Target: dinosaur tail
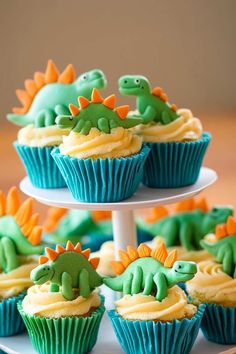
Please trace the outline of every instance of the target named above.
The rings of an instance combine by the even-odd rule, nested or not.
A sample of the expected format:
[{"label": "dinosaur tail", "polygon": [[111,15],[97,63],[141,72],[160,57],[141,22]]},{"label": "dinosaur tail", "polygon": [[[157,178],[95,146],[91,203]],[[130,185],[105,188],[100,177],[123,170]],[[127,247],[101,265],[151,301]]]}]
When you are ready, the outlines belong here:
[{"label": "dinosaur tail", "polygon": [[27,125],[28,124],[32,123],[32,121],[28,116],[27,114],[23,115],[13,114],[15,113],[10,113],[8,114],[7,115],[7,119],[11,122],[18,125],[23,126]]},{"label": "dinosaur tail", "polygon": [[105,278],[103,279],[103,283],[110,288],[115,291],[122,291],[123,289],[123,277],[121,276],[117,276],[119,277],[115,277]]},{"label": "dinosaur tail", "polygon": [[201,240],[200,243],[201,246],[210,253],[214,255],[215,256],[217,255],[218,245],[218,243],[212,243],[212,244],[207,242],[203,240]]}]

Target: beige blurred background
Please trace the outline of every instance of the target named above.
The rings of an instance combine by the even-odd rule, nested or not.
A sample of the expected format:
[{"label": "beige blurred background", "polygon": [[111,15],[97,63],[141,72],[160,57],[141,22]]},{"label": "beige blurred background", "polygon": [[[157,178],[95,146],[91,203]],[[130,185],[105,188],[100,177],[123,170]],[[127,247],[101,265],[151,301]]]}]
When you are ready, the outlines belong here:
[{"label": "beige blurred background", "polygon": [[[106,93],[117,92],[117,80],[121,74],[142,74],[148,77],[153,85],[164,87],[171,101],[177,103],[178,107],[190,107],[194,114],[202,119],[205,129],[212,132],[213,140],[204,164],[217,170],[220,178],[218,182],[206,192],[211,203],[230,203],[236,205],[236,156],[236,102],[235,98],[236,66],[236,0],[230,0],[164,0],[125,0],[113,1],[103,0],[95,1],[57,0],[47,1],[17,0],[5,1],[1,0],[0,5],[0,39],[1,43],[0,70],[0,100],[1,118],[0,145],[0,186],[4,191],[13,184],[17,184],[25,173],[11,145],[17,134],[17,128],[6,122],[5,115],[18,103],[14,92],[16,88],[23,88],[24,79],[33,77],[34,71],[43,71],[49,58],[54,59],[60,71],[69,63],[73,63],[78,74],[92,68],[99,67],[106,73],[109,83]],[[134,109],[135,103],[133,98],[118,97],[118,102],[123,103],[128,102]]]}]

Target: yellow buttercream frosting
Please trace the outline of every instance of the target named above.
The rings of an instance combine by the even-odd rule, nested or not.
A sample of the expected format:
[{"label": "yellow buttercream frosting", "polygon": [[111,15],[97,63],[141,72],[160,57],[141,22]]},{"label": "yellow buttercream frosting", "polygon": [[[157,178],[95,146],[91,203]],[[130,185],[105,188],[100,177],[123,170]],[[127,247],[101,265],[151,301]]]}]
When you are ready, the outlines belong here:
[{"label": "yellow buttercream frosting", "polygon": [[67,129],[61,129],[54,125],[40,128],[36,128],[32,125],[27,125],[27,126],[19,130],[18,135],[18,143],[24,145],[32,147],[44,147],[57,146],[61,144],[63,135],[68,135],[70,131]]},{"label": "yellow buttercream frosting", "polygon": [[140,125],[136,127],[136,132],[143,137],[144,142],[180,142],[193,141],[197,140],[201,138],[203,132],[203,128],[201,123],[199,119],[193,116],[192,112],[188,109],[179,109],[177,113],[181,116],[169,124],[164,125],[157,123],[153,122],[149,124],[144,125]]},{"label": "yellow buttercream frosting", "polygon": [[116,310],[121,317],[125,319],[132,320],[142,320],[146,321],[148,320],[161,321],[165,322],[168,321],[172,321],[176,319],[192,318],[197,311],[197,307],[194,305],[188,303],[187,297],[185,293],[182,289],[177,286],[168,289],[168,294],[166,298],[161,301],[157,301],[153,296],[149,295],[149,296],[141,294],[131,295],[126,295],[121,299],[115,302]]},{"label": "yellow buttercream frosting", "polygon": [[80,159],[93,158],[91,159],[104,158],[117,158],[130,156],[139,152],[141,148],[142,142],[142,138],[134,134],[129,130],[122,127],[118,127],[111,130],[112,131],[108,134],[102,132],[96,128],[91,129],[88,135],[85,135],[71,131],[69,135],[63,137],[63,142],[60,146],[60,153],[64,155],[68,155]]},{"label": "yellow buttercream frosting", "polygon": [[188,292],[196,303],[205,303],[203,302],[218,304],[231,307],[236,306],[236,280],[228,275],[222,271],[222,265],[217,263],[213,261],[203,261],[198,264],[198,271],[193,279],[186,283],[186,285]]},{"label": "yellow buttercream frosting", "polygon": [[106,241],[108,242],[104,242],[99,251],[95,252],[91,254],[91,257],[99,257],[100,261],[98,266],[96,270],[101,276],[114,276],[115,274],[111,266],[111,261],[115,260],[115,249],[114,242],[112,241]]},{"label": "yellow buttercream frosting", "polygon": [[65,300],[65,299],[60,292],[49,292],[49,284],[45,284],[43,285],[35,285],[29,288],[27,294],[24,299],[22,303],[23,310],[28,314],[42,317],[51,318],[69,317],[76,316],[82,316],[88,314],[90,310],[94,309],[100,306],[101,300],[99,294],[94,290],[87,299],[81,296],[76,297],[75,299],[71,301]]}]

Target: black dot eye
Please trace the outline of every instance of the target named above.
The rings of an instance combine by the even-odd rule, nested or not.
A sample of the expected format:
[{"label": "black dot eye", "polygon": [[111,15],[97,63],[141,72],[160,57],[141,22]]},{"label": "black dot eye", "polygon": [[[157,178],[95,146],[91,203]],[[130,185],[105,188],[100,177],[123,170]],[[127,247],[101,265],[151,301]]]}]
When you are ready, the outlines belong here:
[{"label": "black dot eye", "polygon": [[83,80],[86,80],[87,79],[87,75],[83,75]]},{"label": "black dot eye", "polygon": [[139,84],[140,82],[139,78],[138,80],[137,78],[135,81],[136,84]]},{"label": "black dot eye", "polygon": [[180,269],[183,267],[180,265],[177,267]]},{"label": "black dot eye", "polygon": [[69,120],[72,121],[73,119],[72,115],[71,117],[70,115]]},{"label": "black dot eye", "polygon": [[124,80],[124,83],[127,84],[129,82],[126,80]]}]

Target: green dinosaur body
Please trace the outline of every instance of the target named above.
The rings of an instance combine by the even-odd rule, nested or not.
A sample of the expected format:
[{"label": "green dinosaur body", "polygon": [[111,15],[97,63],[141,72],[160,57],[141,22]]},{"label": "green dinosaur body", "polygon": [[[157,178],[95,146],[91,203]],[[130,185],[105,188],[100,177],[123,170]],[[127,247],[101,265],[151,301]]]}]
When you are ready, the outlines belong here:
[{"label": "green dinosaur body", "polygon": [[184,282],[192,279],[197,271],[197,267],[194,262],[176,261],[172,267],[173,268],[166,268],[162,263],[151,257],[143,257],[137,259],[128,265],[124,272],[120,276],[113,278],[104,278],[103,282],[109,287],[115,291],[123,292],[125,294],[133,295],[141,292],[145,295],[149,295],[156,291],[155,297],[158,301],[162,301],[167,295],[169,288],[180,282]]},{"label": "green dinosaur body", "polygon": [[223,271],[234,278],[236,278],[236,235],[232,235],[225,237],[218,241],[214,243],[210,243],[204,240],[200,241],[201,246],[214,256],[219,263],[222,263],[222,267]]},{"label": "green dinosaur body", "polygon": [[233,210],[231,208],[223,207],[212,208],[209,212],[204,212],[199,209],[195,210],[176,214],[165,217],[156,223],[150,224],[146,223],[142,220],[138,219],[138,226],[149,232],[155,236],[162,236],[165,240],[166,247],[169,247],[181,244],[188,251],[201,249],[200,240],[207,234],[214,231],[217,224],[225,222],[229,216],[233,214]]},{"label": "green dinosaur body", "polygon": [[68,105],[72,103],[76,104],[78,96],[82,95],[90,99],[92,91],[94,87],[101,89],[106,86],[106,80],[105,76],[101,70],[95,69],[81,75],[77,79],[77,80],[70,84],[64,84],[56,82],[45,85],[40,89],[34,98],[29,110],[26,114],[17,114],[11,113],[7,115],[8,120],[19,125],[23,125],[33,124],[37,127],[41,127],[54,125],[56,116],[62,114],[69,114]]},{"label": "green dinosaur body", "polygon": [[136,96],[136,106],[142,118],[144,124],[152,122],[159,122],[163,124],[167,124],[179,117],[178,113],[175,110],[175,106],[171,106],[167,101],[167,96],[163,93],[161,89],[159,88],[160,95],[152,93],[149,81],[145,77],[137,75],[127,75],[121,77],[118,82],[119,90],[122,95],[128,95]]}]

